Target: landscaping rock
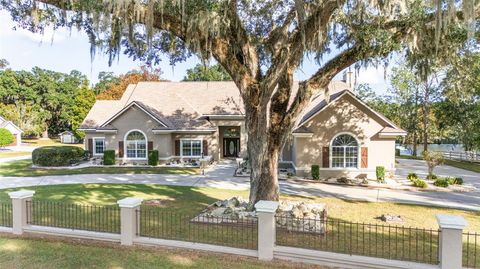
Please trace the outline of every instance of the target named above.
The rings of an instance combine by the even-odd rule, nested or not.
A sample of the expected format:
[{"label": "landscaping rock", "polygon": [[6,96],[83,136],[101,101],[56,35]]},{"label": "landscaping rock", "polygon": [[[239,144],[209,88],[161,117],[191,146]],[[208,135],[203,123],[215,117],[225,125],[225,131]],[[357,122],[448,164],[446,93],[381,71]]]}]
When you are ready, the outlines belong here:
[{"label": "landscaping rock", "polygon": [[379,219],[385,222],[391,222],[402,223],[404,222],[403,218],[399,215],[382,214]]},{"label": "landscaping rock", "polygon": [[[320,234],[324,234],[326,225],[324,221],[326,217],[325,204],[320,204],[308,203],[301,201],[281,201],[276,214],[277,228],[284,229],[291,231],[313,233]],[[232,198],[218,201],[210,205],[197,216],[191,220],[192,222],[213,223],[220,223],[255,222],[257,221],[257,215],[255,211],[248,211],[249,206],[248,202],[239,197],[232,197]]]}]

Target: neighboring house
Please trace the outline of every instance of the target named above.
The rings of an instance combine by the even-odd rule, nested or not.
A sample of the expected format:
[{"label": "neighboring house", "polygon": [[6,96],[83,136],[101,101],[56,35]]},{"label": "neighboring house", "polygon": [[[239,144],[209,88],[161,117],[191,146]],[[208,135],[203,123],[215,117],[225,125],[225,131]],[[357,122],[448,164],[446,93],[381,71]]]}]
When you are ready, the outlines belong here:
[{"label": "neighboring house", "polygon": [[21,135],[23,132],[21,129],[12,122],[7,120],[0,116],[0,128],[4,128],[8,130],[12,133],[14,137],[14,141],[9,145],[7,146],[21,146],[22,141],[21,136]]},{"label": "neighboring house", "polygon": [[61,143],[66,144],[75,144],[79,142],[77,138],[76,137],[73,132],[69,131],[65,131],[61,133],[60,132],[59,136]]},{"label": "neighboring house", "polygon": [[[247,136],[243,104],[238,90],[233,82],[142,82],[129,86],[120,100],[100,100],[96,102],[79,129],[86,132],[85,147],[91,151],[94,156],[101,156],[105,149],[115,150],[117,158],[124,162],[133,162],[146,161],[148,150],[155,149],[159,151],[159,160],[164,162],[181,159],[186,160],[210,156],[216,160],[232,157],[245,156]],[[322,176],[374,176],[376,166],[384,166],[388,170],[395,170],[395,137],[407,134],[383,116],[371,109],[348,90],[348,85],[341,81],[332,81],[329,86],[330,100],[326,101],[323,93],[314,97],[312,103],[298,123],[281,156],[281,162],[292,166],[298,174],[309,173],[311,165],[320,164]]]}]

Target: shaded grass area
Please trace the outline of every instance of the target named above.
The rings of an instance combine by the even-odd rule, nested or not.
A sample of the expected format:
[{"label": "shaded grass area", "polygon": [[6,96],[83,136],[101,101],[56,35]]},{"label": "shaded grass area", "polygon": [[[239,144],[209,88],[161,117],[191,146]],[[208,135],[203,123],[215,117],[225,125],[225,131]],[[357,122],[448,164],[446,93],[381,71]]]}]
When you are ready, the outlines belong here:
[{"label": "shaded grass area", "polygon": [[[296,232],[279,229],[277,235],[277,244],[299,247],[396,259],[436,263],[438,246],[437,225],[434,214],[444,214],[461,215],[467,219],[469,231],[480,231],[480,212],[475,212],[422,206],[387,203],[356,202],[334,198],[313,198],[289,196],[284,195],[281,199],[305,200],[311,202],[323,202],[327,204],[329,218],[326,235]],[[32,187],[27,188],[36,191],[34,202],[44,200],[55,201],[67,204],[76,204],[93,205],[97,207],[115,204],[117,200],[131,196],[141,197],[145,199],[158,199],[162,201],[159,207],[144,206],[140,214],[140,233],[144,236],[219,244],[244,248],[256,248],[256,226],[251,223],[237,225],[219,224],[200,224],[189,221],[208,205],[218,200],[236,196],[248,197],[247,191],[224,190],[211,188],[197,188],[182,186],[177,186],[122,184],[76,184]],[[72,225],[81,225],[73,221],[74,217],[68,215],[69,205],[59,209],[54,209],[43,206],[33,210],[33,214],[39,218],[43,216],[42,223],[53,226]],[[95,227],[99,221],[105,221],[118,228],[118,216],[112,217],[96,210],[92,210],[95,217],[75,216],[76,220],[91,223]],[[405,219],[404,228],[396,228],[394,224],[388,225],[375,218],[386,213],[401,215]],[[464,259],[469,256],[469,262],[480,266],[480,260],[475,259],[475,247],[479,258],[480,246],[471,241],[463,247],[470,250],[464,252]],[[0,191],[0,200],[8,199],[7,193],[13,189]],[[62,225],[62,219],[71,219]],[[87,210],[81,214],[93,214]],[[408,228],[415,227],[420,229]]]},{"label": "shaded grass area", "polygon": [[[446,165],[466,170],[474,172],[480,173],[480,164],[466,161],[445,159],[444,161],[444,165]],[[400,155],[402,156],[396,156],[396,158],[405,159],[424,160],[420,157],[416,156],[404,155]]]},{"label": "shaded grass area", "polygon": [[326,268],[317,266],[309,266],[301,264],[276,261],[272,262],[263,262],[258,259],[214,253],[198,252],[181,249],[152,248],[140,247],[122,247],[113,244],[73,240],[45,239],[35,238],[23,239],[2,237],[0,241],[0,268],[50,268],[54,269],[73,268],[157,268],[240,268],[256,269],[269,268]]},{"label": "shaded grass area", "polygon": [[32,163],[31,160],[19,160],[0,164],[0,176],[13,176],[18,177],[37,176],[60,175],[90,174],[198,174],[200,170],[196,168],[161,167],[144,168],[142,167],[92,167],[73,169],[53,169],[31,168]]},{"label": "shaded grass area", "polygon": [[8,158],[15,157],[26,156],[31,155],[31,152],[25,151],[8,151],[0,150],[0,158]]}]

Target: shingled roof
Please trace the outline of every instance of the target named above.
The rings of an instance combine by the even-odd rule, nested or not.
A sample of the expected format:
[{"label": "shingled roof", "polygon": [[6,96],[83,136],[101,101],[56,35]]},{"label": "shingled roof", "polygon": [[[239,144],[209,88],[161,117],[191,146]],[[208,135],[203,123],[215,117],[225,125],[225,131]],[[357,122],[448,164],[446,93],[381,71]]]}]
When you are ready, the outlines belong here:
[{"label": "shingled roof", "polygon": [[[97,100],[81,125],[81,129],[111,129],[108,123],[117,114],[127,107],[133,104],[139,106],[164,125],[159,124],[159,129],[183,130],[211,130],[213,126],[202,116],[208,115],[229,116],[244,116],[244,105],[237,87],[233,82],[141,82],[137,84],[129,85],[120,100]],[[348,89],[348,85],[342,81],[332,81],[329,86],[329,91],[332,97],[344,90]],[[324,93],[320,93],[312,98],[313,102],[306,111],[305,116],[325,103]],[[294,96],[298,88],[298,83],[295,82],[292,95]]]}]

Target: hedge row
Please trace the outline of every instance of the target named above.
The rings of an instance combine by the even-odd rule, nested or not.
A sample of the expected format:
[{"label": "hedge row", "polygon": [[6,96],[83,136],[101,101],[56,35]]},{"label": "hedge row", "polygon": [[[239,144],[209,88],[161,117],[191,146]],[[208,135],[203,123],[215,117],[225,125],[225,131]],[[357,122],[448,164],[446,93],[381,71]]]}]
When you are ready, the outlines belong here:
[{"label": "hedge row", "polygon": [[67,166],[78,163],[89,158],[83,149],[75,146],[48,146],[35,149],[32,153],[32,162],[34,165],[51,167],[58,166]]}]

